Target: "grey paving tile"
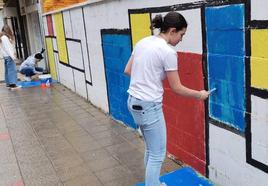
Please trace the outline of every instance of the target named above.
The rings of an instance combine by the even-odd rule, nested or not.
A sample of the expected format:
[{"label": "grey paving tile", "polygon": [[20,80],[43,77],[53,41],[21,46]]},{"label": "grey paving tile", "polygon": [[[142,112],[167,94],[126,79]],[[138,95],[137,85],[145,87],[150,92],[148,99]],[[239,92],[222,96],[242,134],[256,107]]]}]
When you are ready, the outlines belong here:
[{"label": "grey paving tile", "polygon": [[101,132],[108,130],[112,130],[111,129],[109,126],[101,125],[96,125],[98,126],[94,126],[90,128],[91,129],[87,131],[91,134],[93,134]]},{"label": "grey paving tile", "polygon": [[41,177],[37,177],[30,179],[25,179],[24,183],[26,183],[23,185],[28,186],[63,186],[63,184],[59,179],[54,176],[50,175],[44,175]]},{"label": "grey paving tile", "polygon": [[51,128],[47,129],[41,129],[37,131],[36,132],[39,137],[44,138],[54,137],[59,136],[61,135],[57,128]]},{"label": "grey paving tile", "polygon": [[99,124],[98,120],[91,116],[87,116],[89,117],[82,118],[75,120],[78,124],[84,127],[88,126],[90,127],[94,126],[98,126]]},{"label": "grey paving tile", "polygon": [[130,141],[128,142],[132,143],[130,144],[136,147],[134,148],[136,148],[142,152],[144,151],[145,146],[144,142],[142,138],[138,137],[138,138],[133,139]]},{"label": "grey paving tile", "polygon": [[42,123],[44,122],[38,122],[40,123],[35,123],[35,125],[32,125],[32,127],[37,134],[41,133],[43,129],[44,130],[55,130],[59,129],[55,126],[56,125],[50,122]]},{"label": "grey paving tile", "polygon": [[82,129],[80,130],[72,131],[68,133],[64,134],[65,138],[71,141],[72,139],[76,139],[82,136],[89,136],[88,132]]},{"label": "grey paving tile", "polygon": [[118,167],[114,167],[100,171],[95,173],[97,177],[102,181],[100,182],[106,183],[106,184],[112,180],[123,178],[127,178],[132,176],[130,171],[126,168],[122,166],[116,166]]},{"label": "grey paving tile", "polygon": [[124,143],[126,141],[120,136],[111,136],[113,137],[108,137],[100,139],[97,140],[98,143],[103,147],[105,147],[118,144]]},{"label": "grey paving tile", "polygon": [[77,177],[85,175],[93,175],[92,173],[86,164],[82,164],[74,167],[64,168],[60,168],[56,169],[56,172],[59,177],[62,180],[60,181],[66,182],[67,180],[71,180],[76,178]]},{"label": "grey paving tile", "polygon": [[119,166],[120,164],[117,160],[112,157],[108,157],[107,159],[106,157],[102,159],[94,159],[87,162],[87,164],[92,171],[95,172],[103,170],[114,167]]},{"label": "grey paving tile", "polygon": [[142,180],[140,180],[133,175],[129,175],[131,176],[119,178],[112,180],[109,181],[104,184],[106,186],[133,186],[137,183],[142,182]]},{"label": "grey paving tile", "polygon": [[112,125],[112,129],[114,133],[121,134],[126,132],[127,131],[127,127],[125,125],[121,124],[114,124],[116,125]]},{"label": "grey paving tile", "polygon": [[41,145],[23,145],[19,146],[15,146],[15,151],[17,158],[19,162],[32,163],[43,161],[47,160],[47,157],[44,151],[40,146]]},{"label": "grey paving tile", "polygon": [[109,152],[114,155],[128,152],[132,151],[137,150],[136,148],[129,143],[128,142],[124,142],[124,143],[113,145],[112,145],[104,148],[108,150],[108,152]]},{"label": "grey paving tile", "polygon": [[121,134],[122,137],[127,140],[131,142],[131,141],[136,140],[139,138],[139,134],[138,136],[137,132],[135,132],[132,130],[127,130],[126,132]]},{"label": "grey paving tile", "polygon": [[75,150],[76,148],[77,152],[82,153],[87,151],[96,150],[101,148],[101,145],[98,143],[94,141],[90,141],[82,143],[80,142],[72,142],[72,144]]},{"label": "grey paving tile", "polygon": [[114,152],[113,157],[115,158],[122,164],[129,167],[137,165],[139,165],[143,166],[143,157],[144,157],[143,153],[140,152],[136,150],[132,150],[134,151],[130,151],[122,153],[119,153],[115,154]]},{"label": "grey paving tile", "polygon": [[4,120],[0,119],[0,133],[7,133],[8,132],[8,128],[6,126],[5,120],[3,119]]},{"label": "grey paving tile", "polygon": [[81,153],[81,157],[82,157],[84,161],[89,161],[101,159],[107,159],[111,157],[111,154],[106,151],[105,149],[101,148],[102,149],[98,149],[85,152]]},{"label": "grey paving tile", "polygon": [[50,150],[50,148],[48,152],[47,150],[47,155],[51,161],[52,161],[62,158],[60,157],[65,157],[66,153],[67,154],[71,156],[76,156],[77,154],[77,152],[72,148],[64,148],[66,149]]},{"label": "grey paving tile", "polygon": [[83,161],[79,156],[75,154],[70,154],[72,155],[67,155],[56,158],[52,160],[51,160],[53,165],[55,169],[65,169],[77,166],[83,163]]},{"label": "grey paving tile", "polygon": [[103,185],[95,175],[89,174],[90,175],[86,174],[84,175],[78,176],[72,179],[65,182],[64,183],[65,186],[103,186]]},{"label": "grey paving tile", "polygon": [[20,182],[22,179],[19,169],[18,164],[15,162],[11,163],[1,163],[0,170],[1,179],[0,180],[0,185],[6,186],[7,185],[11,185],[15,183]]},{"label": "grey paving tile", "polygon": [[59,151],[59,152],[64,149],[68,149],[72,148],[71,144],[61,135],[57,135],[59,136],[49,137],[45,137],[39,138],[40,141],[44,147],[47,151],[48,152],[52,152],[50,151],[54,152],[55,150],[55,152]]},{"label": "grey paving tile", "polygon": [[76,132],[84,130],[76,123],[76,122],[72,120],[69,120],[65,122],[56,122],[54,123],[56,127],[57,127],[61,134],[64,134],[72,132]]},{"label": "grey paving tile", "polygon": [[24,179],[34,179],[43,177],[45,175],[50,175],[55,177],[56,179],[56,173],[51,163],[48,159],[43,159],[43,160],[32,162],[23,162],[19,160],[18,159],[19,163],[20,169]]},{"label": "grey paving tile", "polygon": [[0,166],[4,164],[5,163],[16,163],[16,159],[14,155],[14,151],[12,146],[11,141],[10,139],[5,140],[1,139],[3,140],[0,140]]},{"label": "grey paving tile", "polygon": [[107,131],[103,131],[98,133],[91,133],[90,135],[94,137],[96,139],[101,139],[111,137],[119,135],[115,133],[111,130],[105,130]]},{"label": "grey paving tile", "polygon": [[128,168],[138,180],[138,182],[140,182],[144,181],[145,174],[145,170],[144,165],[143,163],[139,163],[135,165],[133,165],[130,167],[128,167]]}]

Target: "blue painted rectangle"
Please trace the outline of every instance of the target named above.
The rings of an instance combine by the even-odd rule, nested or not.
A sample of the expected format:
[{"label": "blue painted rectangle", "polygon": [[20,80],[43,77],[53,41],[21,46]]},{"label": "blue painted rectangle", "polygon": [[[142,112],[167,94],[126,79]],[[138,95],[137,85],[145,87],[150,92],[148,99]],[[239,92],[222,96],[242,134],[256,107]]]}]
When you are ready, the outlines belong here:
[{"label": "blue painted rectangle", "polygon": [[245,57],[243,56],[231,56],[221,55],[210,53],[208,55],[208,63],[209,77],[211,77],[218,80],[225,80],[225,81],[239,84],[244,85],[245,81],[245,77],[242,75],[245,74]]},{"label": "blue painted rectangle", "polygon": [[127,105],[127,100],[128,96],[127,91],[130,82],[130,78],[124,74],[124,69],[126,65],[131,54],[131,41],[129,35],[117,34],[103,34],[102,37],[103,54],[104,58],[106,76],[109,102],[109,107],[110,113],[115,120],[119,120],[133,128],[136,128],[133,119],[128,110]]},{"label": "blue painted rectangle", "polygon": [[210,97],[209,104],[209,116],[214,119],[239,130],[243,132],[245,131],[245,108],[246,104],[245,97],[245,28],[244,5],[238,4],[240,5],[232,5],[216,7],[207,7],[205,11],[207,48],[207,60],[208,80],[209,88],[218,88]]},{"label": "blue painted rectangle", "polygon": [[219,105],[212,102],[209,106],[210,112],[210,117],[228,125],[240,131],[244,132],[245,112],[241,111],[243,110],[238,110],[232,107],[227,106],[223,105]]},{"label": "blue painted rectangle", "polygon": [[208,31],[207,34],[207,45],[208,53],[219,54],[225,55],[244,56],[245,54],[245,43],[244,41],[245,35],[243,30],[216,30],[214,31]]},{"label": "blue painted rectangle", "polygon": [[[213,184],[208,180],[200,175],[197,174],[192,168],[188,167],[184,167],[173,172],[171,172],[162,176],[161,175],[160,181],[164,183],[168,186],[213,186]],[[136,184],[136,186],[145,186],[144,182],[139,184]]]},{"label": "blue painted rectangle", "polygon": [[230,5],[213,7],[207,7],[206,10],[206,22],[207,30],[223,30],[236,29],[234,30],[244,29],[245,22],[244,5],[245,4],[238,4],[234,5]]},{"label": "blue painted rectangle", "polygon": [[235,83],[229,82],[231,81],[220,80],[209,78],[208,80],[210,88],[210,89],[214,88],[218,89],[210,96],[210,102],[214,102],[228,107],[233,107],[242,111],[244,111],[246,110],[245,105],[245,99],[240,99],[245,95],[241,94],[241,92],[245,92],[245,87],[243,84]]}]

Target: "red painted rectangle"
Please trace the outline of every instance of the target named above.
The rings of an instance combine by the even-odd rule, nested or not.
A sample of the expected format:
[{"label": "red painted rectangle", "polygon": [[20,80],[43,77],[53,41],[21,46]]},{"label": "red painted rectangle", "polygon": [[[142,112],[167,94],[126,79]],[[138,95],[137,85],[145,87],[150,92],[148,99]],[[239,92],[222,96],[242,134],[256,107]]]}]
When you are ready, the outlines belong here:
[{"label": "red painted rectangle", "polygon": [[[169,87],[167,80],[164,80],[164,86],[165,90],[163,102],[164,106],[164,112],[167,125],[168,141],[168,152],[178,159],[191,166],[200,172],[200,173],[205,174],[206,160],[205,153],[206,155],[205,146],[205,115],[204,102],[190,98],[179,96],[174,94]],[[202,55],[190,53],[178,53],[179,63],[178,61],[180,79],[183,85],[190,88],[198,90],[204,89],[204,82],[202,62]]]},{"label": "red painted rectangle", "polygon": [[48,33],[49,36],[54,36],[54,32],[53,25],[52,16],[51,15],[47,15],[46,17],[47,21]]}]

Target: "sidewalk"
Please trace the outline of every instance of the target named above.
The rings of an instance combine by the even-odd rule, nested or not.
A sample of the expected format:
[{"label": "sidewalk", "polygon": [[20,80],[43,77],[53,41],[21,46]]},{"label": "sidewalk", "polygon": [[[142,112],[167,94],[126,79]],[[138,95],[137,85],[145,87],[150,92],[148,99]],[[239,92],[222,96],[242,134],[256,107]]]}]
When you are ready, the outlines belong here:
[{"label": "sidewalk", "polygon": [[[66,185],[81,186],[85,185],[94,186],[131,186],[138,182],[142,182],[144,178],[143,159],[143,142],[132,130],[114,121],[80,97],[62,86],[57,84],[52,88],[42,89],[38,87],[34,88],[23,89],[12,92],[7,89],[4,84],[0,84],[0,176],[0,186],[9,186],[13,185],[20,186],[43,186]],[[180,167],[172,161],[167,158],[162,169],[162,173],[169,172]]]}]

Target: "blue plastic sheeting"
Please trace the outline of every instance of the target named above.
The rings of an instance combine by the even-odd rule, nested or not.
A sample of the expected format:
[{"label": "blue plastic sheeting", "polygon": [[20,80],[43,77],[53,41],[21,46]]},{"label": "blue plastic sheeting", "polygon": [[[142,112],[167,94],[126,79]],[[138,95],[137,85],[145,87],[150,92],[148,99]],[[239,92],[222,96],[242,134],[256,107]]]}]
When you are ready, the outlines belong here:
[{"label": "blue plastic sheeting", "polygon": [[[21,81],[16,84],[23,87],[21,88],[27,88],[41,86],[41,81],[39,80],[37,81]],[[57,83],[57,81],[53,80],[52,79],[52,84]]]},{"label": "blue plastic sheeting", "polygon": [[[213,186],[213,185],[210,181],[203,177],[198,175],[192,168],[188,167],[183,167],[185,168],[182,168],[173,172],[161,176],[160,180],[163,184],[163,182],[168,186]],[[145,184],[144,183],[140,183],[135,186],[145,186]]]},{"label": "blue plastic sheeting", "polygon": [[245,107],[246,103],[245,96],[245,25],[245,12],[243,4],[235,4],[237,5],[232,5],[213,7],[207,7],[205,11],[207,47],[207,57],[208,77],[209,89],[217,88],[217,91],[210,96],[209,116],[214,119],[243,132],[245,129]]},{"label": "blue plastic sheeting", "polygon": [[111,116],[117,120],[119,120],[133,128],[136,128],[133,119],[128,110],[127,105],[127,101],[128,95],[127,91],[129,86],[130,80],[128,76],[124,74],[124,69],[126,65],[131,54],[131,40],[129,35],[124,34],[120,34],[114,33],[116,34],[103,34],[102,37],[103,54],[104,58],[106,77],[108,93],[109,103],[109,108]]}]

